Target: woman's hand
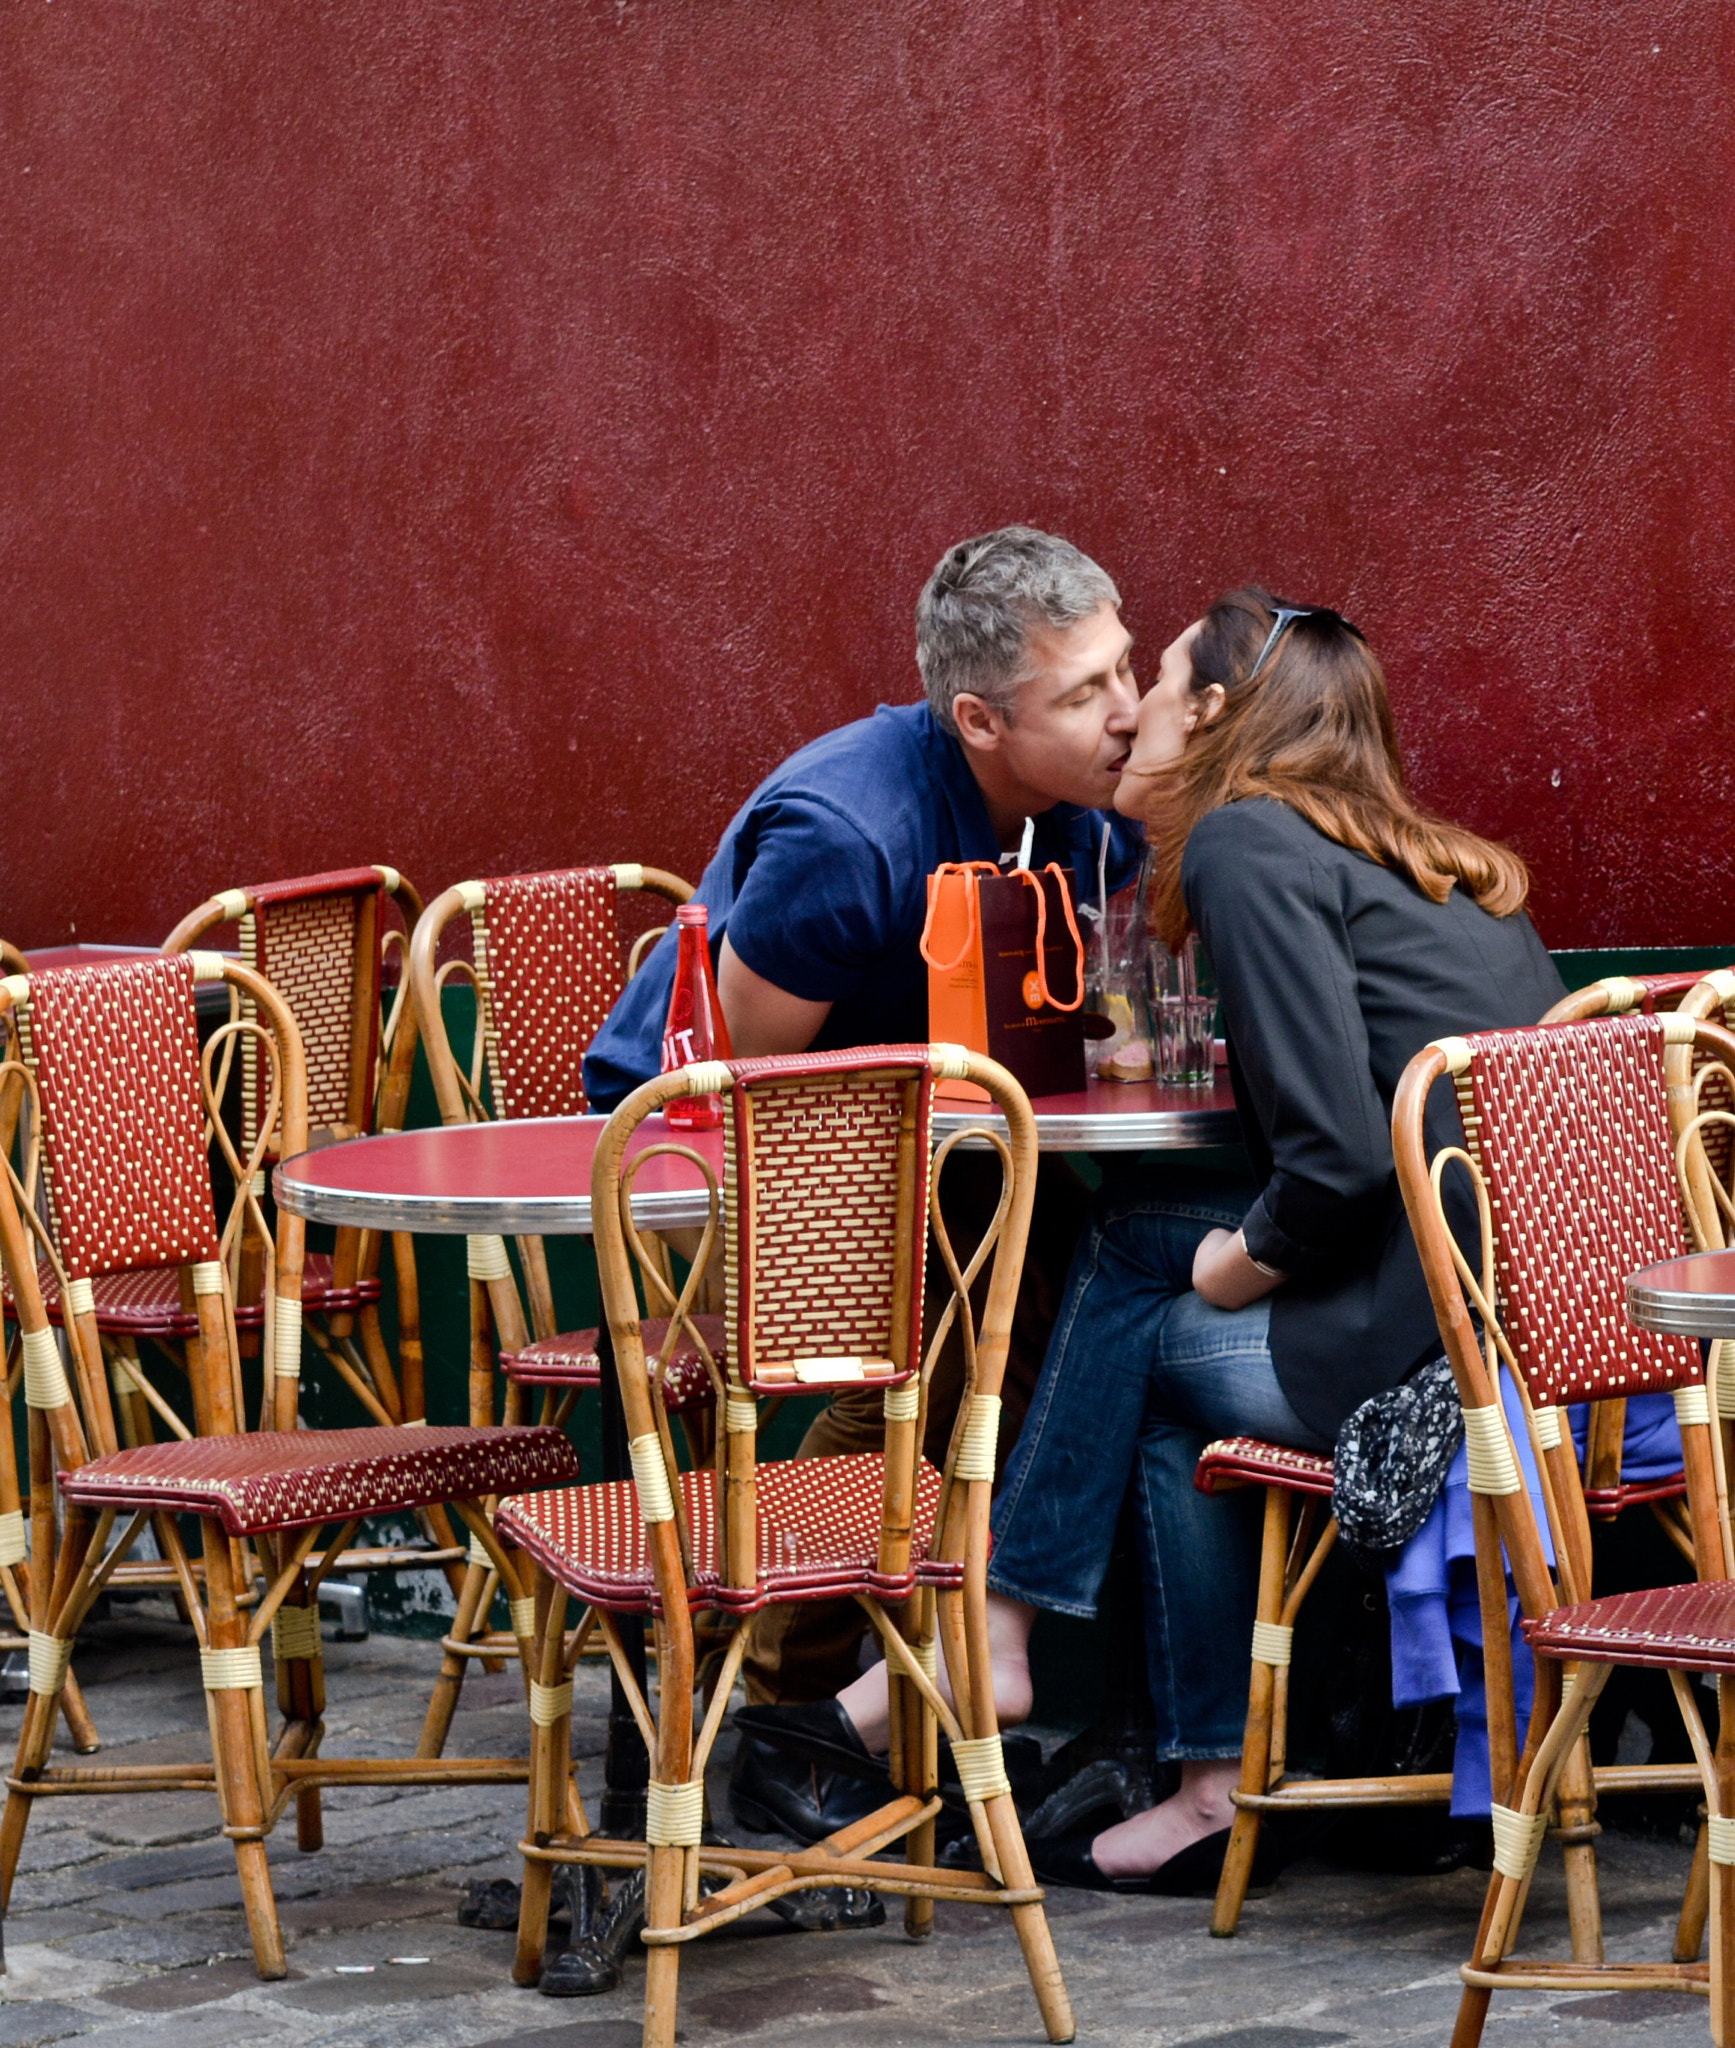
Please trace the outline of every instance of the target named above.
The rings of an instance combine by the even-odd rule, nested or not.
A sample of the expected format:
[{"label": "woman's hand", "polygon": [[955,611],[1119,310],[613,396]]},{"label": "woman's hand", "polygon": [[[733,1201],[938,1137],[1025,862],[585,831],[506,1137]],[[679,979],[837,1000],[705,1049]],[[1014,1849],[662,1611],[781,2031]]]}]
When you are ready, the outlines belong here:
[{"label": "woman's hand", "polygon": [[1209,1231],[1197,1247],[1192,1272],[1193,1289],[1209,1304],[1227,1310],[1241,1309],[1271,1292],[1286,1276],[1262,1269],[1248,1254],[1241,1231],[1220,1228]]}]

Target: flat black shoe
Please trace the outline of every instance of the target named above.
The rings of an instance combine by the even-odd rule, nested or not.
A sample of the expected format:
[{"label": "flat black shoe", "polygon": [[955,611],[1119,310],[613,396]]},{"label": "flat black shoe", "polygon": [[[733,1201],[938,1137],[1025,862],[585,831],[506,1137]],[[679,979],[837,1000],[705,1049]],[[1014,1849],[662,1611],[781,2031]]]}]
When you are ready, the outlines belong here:
[{"label": "flat black shoe", "polygon": [[[1203,1897],[1215,1894],[1232,1832],[1227,1827],[1192,1843],[1150,1873],[1112,1877],[1101,1871],[1092,1854],[1092,1843],[1101,1829],[1086,1826],[1063,1836],[1026,1842],[1038,1882],[1136,1896]],[[1254,1883],[1271,1883],[1274,1873],[1261,1872],[1256,1854]]]},{"label": "flat black shoe", "polygon": [[795,1752],[783,1751],[742,1734],[737,1751],[729,1788],[730,1810],[738,1826],[756,1833],[781,1835],[807,1845],[817,1842],[863,1818],[898,1796],[882,1764],[874,1777],[832,1770]]},{"label": "flat black shoe", "polygon": [[851,1721],[836,1700],[805,1703],[749,1705],[736,1711],[735,1726],[757,1743],[801,1757],[828,1770],[881,1782],[887,1774],[884,1759],[869,1753]]}]

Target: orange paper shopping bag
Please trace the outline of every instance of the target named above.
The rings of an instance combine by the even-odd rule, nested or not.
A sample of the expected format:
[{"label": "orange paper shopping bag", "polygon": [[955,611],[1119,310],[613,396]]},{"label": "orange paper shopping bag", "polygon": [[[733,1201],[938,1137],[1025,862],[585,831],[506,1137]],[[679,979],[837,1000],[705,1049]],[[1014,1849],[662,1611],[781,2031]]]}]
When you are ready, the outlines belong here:
[{"label": "orange paper shopping bag", "polygon": [[[1030,1096],[1075,1093],[1085,1088],[1082,1013],[1085,956],[1073,907],[1071,878],[1057,862],[1037,871],[1020,868],[1005,874],[989,861],[944,864],[929,877],[927,917],[920,947],[929,971],[929,1037],[986,1054],[1008,1068]],[[945,1081],[938,1085],[939,1094],[985,1101],[985,1091],[965,1081]]]}]

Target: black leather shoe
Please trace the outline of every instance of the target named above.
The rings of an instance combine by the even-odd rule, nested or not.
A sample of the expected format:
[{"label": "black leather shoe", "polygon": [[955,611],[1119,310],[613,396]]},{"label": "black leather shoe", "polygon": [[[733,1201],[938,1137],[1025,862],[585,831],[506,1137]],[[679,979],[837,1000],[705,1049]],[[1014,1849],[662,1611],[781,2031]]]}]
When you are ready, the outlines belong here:
[{"label": "black leather shoe", "polygon": [[884,1759],[869,1753],[850,1719],[835,1699],[810,1703],[749,1705],[736,1711],[735,1722],[745,1741],[749,1736],[758,1744],[801,1757],[829,1771],[880,1781],[886,1776]]},{"label": "black leather shoe", "polygon": [[[598,1910],[590,1909],[588,1897],[584,1917],[589,1921],[588,1932],[546,1963],[537,1987],[542,1995],[558,1998],[598,1995],[616,1989],[621,1979],[621,1963],[628,1950],[637,1946],[645,1921],[645,1887],[642,1869],[614,1874],[607,1903]],[[575,1935],[580,1915],[574,1901]]]},{"label": "black leather shoe", "polygon": [[[1112,1877],[1102,1871],[1090,1851],[1100,1827],[1088,1826],[1063,1836],[1026,1841],[1034,1872],[1040,1883],[1140,1896],[1201,1897],[1215,1894],[1232,1831],[1227,1827],[1191,1843],[1152,1872]],[[1268,1885],[1275,1881],[1275,1869],[1262,1841],[1256,1856],[1251,1887]]]},{"label": "black leather shoe", "polygon": [[877,1776],[832,1770],[796,1752],[781,1750],[741,1733],[730,1783],[729,1801],[737,1825],[757,1833],[782,1835],[804,1844],[815,1843],[869,1815],[897,1796],[884,1765],[876,1765]]}]

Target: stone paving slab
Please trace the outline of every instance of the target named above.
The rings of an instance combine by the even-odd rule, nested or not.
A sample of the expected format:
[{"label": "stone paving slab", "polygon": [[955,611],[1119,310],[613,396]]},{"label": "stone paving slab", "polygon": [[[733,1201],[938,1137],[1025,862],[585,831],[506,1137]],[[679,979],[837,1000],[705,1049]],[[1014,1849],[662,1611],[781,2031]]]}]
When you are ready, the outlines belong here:
[{"label": "stone paving slab", "polygon": [[[291,1976],[277,1985],[258,1981],[214,1797],[186,1794],[41,1802],[31,1824],[6,1934],[10,1975],[0,1982],[0,2048],[73,2040],[82,2048],[201,2048],[239,2041],[316,2048],[637,2048],[644,1971],[636,1959],[615,1995],[556,2003],[510,1984],[511,1934],[460,1929],[454,1911],[469,1876],[513,1875],[524,1797],[520,1788],[460,1786],[327,1793],[325,1850],[303,1857],[287,1824],[271,1848]],[[1215,1943],[1207,1934],[1208,1903],[1056,1892],[1050,1900],[1055,1939],[1085,2042],[1112,2048],[1388,2048],[1448,2041],[1485,1880],[1472,1870],[1435,1878],[1378,1876],[1305,1862],[1248,1907],[1237,1938]],[[750,1918],[686,1952],[682,1966],[682,2048],[822,2041],[825,2048],[937,2048],[962,2042],[1039,2043],[1042,2035],[1010,1924],[998,1914],[942,1904],[931,1942],[907,1943],[895,1900],[884,1928],[801,1936],[768,1914]],[[204,1731],[195,1687],[165,1681],[190,1646],[174,1625],[123,1618],[99,1627],[78,1658],[109,1762],[196,1753]],[[409,1754],[438,1657],[431,1643],[381,1638],[328,1645],[328,1749]],[[1704,2001],[1656,1994],[1512,1995],[1495,2003],[1488,2048],[1605,2048],[1642,2028],[1648,2048],[1707,2041]],[[1685,1843],[1609,1832],[1599,1845],[1608,1951],[1621,1959],[1666,1954],[1690,1855]],[[512,1674],[475,1675],[454,1728],[453,1753],[523,1754],[525,1733]],[[607,1670],[587,1660],[577,1679],[582,1789],[595,1802],[605,1726]],[[1526,1947],[1560,1954],[1566,1929],[1559,1861],[1545,1855],[1528,1921]],[[15,1740],[20,1708],[0,1706],[0,1749]],[[730,1738],[724,1735],[712,1791],[719,1812]]]}]

